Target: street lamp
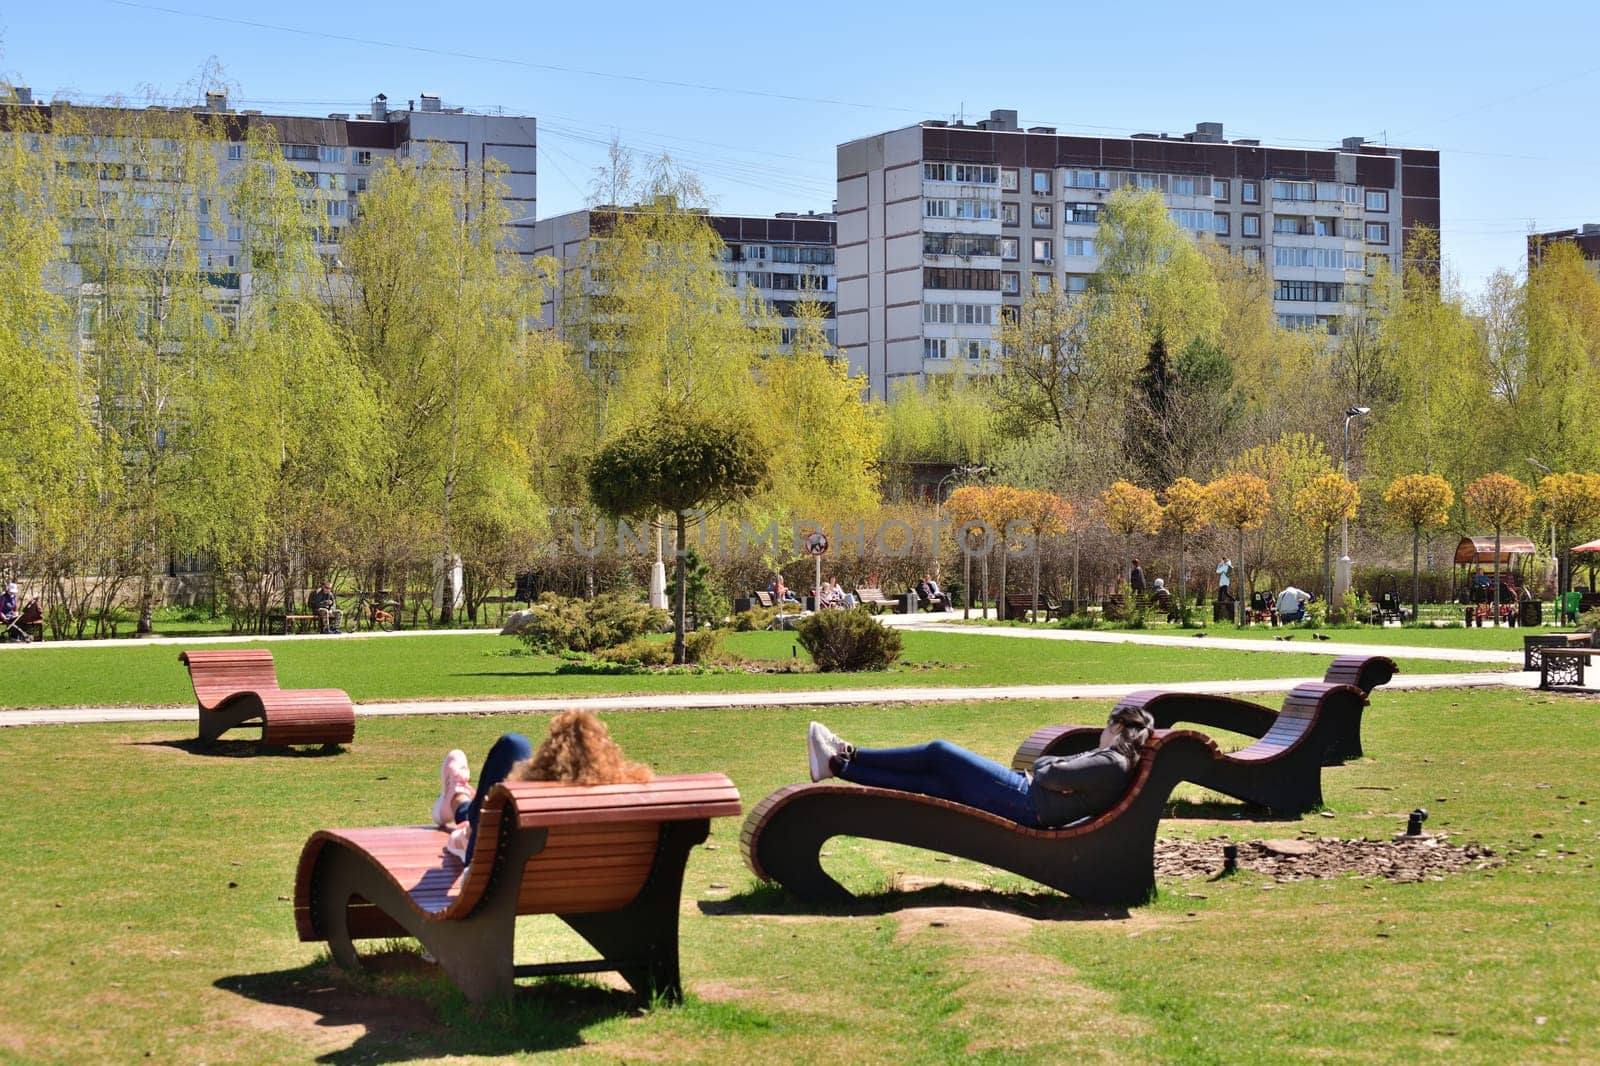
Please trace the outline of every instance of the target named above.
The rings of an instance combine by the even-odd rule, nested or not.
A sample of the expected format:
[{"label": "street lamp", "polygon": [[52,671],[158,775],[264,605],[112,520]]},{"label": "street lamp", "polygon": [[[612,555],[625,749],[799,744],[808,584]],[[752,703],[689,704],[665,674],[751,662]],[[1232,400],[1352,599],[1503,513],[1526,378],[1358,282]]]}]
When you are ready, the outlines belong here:
[{"label": "street lamp", "polygon": [[[940,514],[944,500],[943,491],[945,484],[952,478],[958,476],[973,476],[989,472],[989,467],[985,465],[979,466],[959,466],[954,468],[936,483],[936,511],[935,536],[937,536]],[[963,619],[969,617],[971,594],[970,554],[963,542],[964,574],[963,603]],[[942,555],[935,544],[935,577],[942,576]]]},{"label": "street lamp", "polygon": [[[1334,597],[1336,601],[1342,602],[1351,585],[1352,562],[1349,553],[1348,518],[1342,518],[1341,523],[1341,556],[1339,560],[1335,577]],[[1347,409],[1343,425],[1344,443],[1341,472],[1347,479],[1349,470],[1350,432],[1351,421],[1370,412],[1371,408],[1367,406],[1352,406]]]},{"label": "street lamp", "polygon": [[[1559,597],[1565,591],[1562,570],[1562,561],[1557,554],[1556,531],[1553,521],[1550,525],[1550,555],[1552,564],[1556,567],[1555,582],[1555,590],[1559,605]],[[1547,475],[1554,475],[1553,469],[1539,460],[1530,456],[1526,457],[1526,461]]]}]

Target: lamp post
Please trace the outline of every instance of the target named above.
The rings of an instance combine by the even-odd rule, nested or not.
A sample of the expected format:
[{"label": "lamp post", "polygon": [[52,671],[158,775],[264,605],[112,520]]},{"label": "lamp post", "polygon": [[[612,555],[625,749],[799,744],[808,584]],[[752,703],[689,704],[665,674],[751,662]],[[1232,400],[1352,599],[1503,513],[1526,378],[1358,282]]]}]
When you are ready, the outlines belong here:
[{"label": "lamp post", "polygon": [[[971,476],[987,473],[990,467],[985,466],[957,466],[939,480],[936,485],[936,514],[935,533],[937,537],[938,521],[944,500],[943,492],[945,484],[952,478],[958,476]],[[966,550],[966,544],[960,541],[962,547],[964,563],[963,619],[969,617],[971,594],[970,554]],[[935,544],[935,578],[942,576],[942,555]]]},{"label": "lamp post", "polygon": [[[1348,518],[1342,518],[1341,523],[1341,554],[1336,570],[1334,588],[1334,599],[1342,603],[1351,586],[1352,561],[1349,552]],[[1343,425],[1344,443],[1341,474],[1348,479],[1349,473],[1350,431],[1351,422],[1358,417],[1370,413],[1371,408],[1366,406],[1353,406],[1347,409]]]},{"label": "lamp post", "polygon": [[[1562,569],[1562,561],[1557,553],[1556,530],[1553,522],[1549,525],[1550,535],[1550,552],[1551,564],[1555,569],[1554,581],[1555,593],[1559,603],[1559,598],[1564,591],[1567,582],[1563,580]],[[1525,460],[1548,476],[1554,474],[1553,469],[1539,460],[1530,456]],[[1550,576],[1547,568],[1547,583]]]}]

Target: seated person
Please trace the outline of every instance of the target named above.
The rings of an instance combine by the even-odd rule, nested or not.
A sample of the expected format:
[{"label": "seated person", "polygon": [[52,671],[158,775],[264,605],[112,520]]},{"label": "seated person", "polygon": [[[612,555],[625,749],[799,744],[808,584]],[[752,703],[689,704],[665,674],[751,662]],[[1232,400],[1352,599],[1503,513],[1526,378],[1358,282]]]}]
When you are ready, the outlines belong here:
[{"label": "seated person", "polygon": [[308,598],[308,608],[318,618],[319,632],[336,634],[341,631],[342,611],[338,608],[329,583],[325,581]]},{"label": "seated person", "polygon": [[1172,593],[1165,586],[1164,579],[1159,577],[1154,579],[1150,594],[1158,608],[1164,613],[1170,614],[1172,607]]},{"label": "seated person", "polygon": [[778,575],[775,581],[769,585],[769,591],[772,595],[775,603],[799,603],[798,596],[787,587],[781,575]]},{"label": "seated person", "polygon": [[0,593],[0,631],[7,630],[17,619],[20,611],[18,585],[13,582],[6,585],[3,593]]},{"label": "seated person", "polygon": [[432,822],[452,831],[444,848],[464,863],[470,863],[481,807],[494,786],[506,781],[552,781],[569,784],[590,785],[650,782],[654,775],[648,766],[626,760],[619,746],[610,738],[608,728],[590,711],[572,710],[559,713],[550,721],[547,737],[534,752],[526,737],[517,733],[502,734],[491,748],[480,771],[476,789],[470,784],[466,755],[458,749],[448,752],[441,767],[441,792],[432,809]]},{"label": "seated person", "polygon": [[943,611],[950,611],[951,607],[949,598],[935,580],[925,573],[915,589],[921,602],[936,610]]},{"label": "seated person", "polygon": [[1278,620],[1283,623],[1304,621],[1305,616],[1305,604],[1313,598],[1310,594],[1293,586],[1288,586],[1278,594],[1276,603]]},{"label": "seated person", "polygon": [[1149,714],[1136,706],[1114,708],[1095,750],[1076,755],[1041,757],[1028,772],[1012,770],[944,740],[904,748],[864,749],[847,743],[818,722],[811,723],[808,741],[811,778],[815,781],[831,776],[859,784],[926,795],[967,805],[1030,827],[1055,828],[1111,809],[1126,792],[1142,748],[1155,726]]}]

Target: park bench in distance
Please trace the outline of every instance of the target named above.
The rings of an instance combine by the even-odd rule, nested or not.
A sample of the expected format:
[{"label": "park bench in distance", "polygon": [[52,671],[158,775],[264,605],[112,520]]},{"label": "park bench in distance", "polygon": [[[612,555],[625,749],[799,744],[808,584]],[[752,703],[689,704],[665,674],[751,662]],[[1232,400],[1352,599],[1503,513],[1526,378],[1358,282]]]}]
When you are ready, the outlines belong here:
[{"label": "park bench in distance", "polygon": [[954,855],[1014,872],[1086,901],[1100,904],[1131,905],[1147,902],[1155,893],[1154,846],[1157,826],[1173,787],[1214,760],[1217,750],[1213,742],[1199,733],[1179,730],[1156,736],[1144,749],[1127,793],[1109,811],[1066,827],[1046,829],[1024,827],[1008,819],[957,803],[907,792],[835,782],[797,784],[778,789],[752,808],[741,833],[741,846],[746,862],[758,878],[778,882],[807,902],[842,905],[854,897],[821,868],[820,849],[835,835],[887,841]]},{"label": "park bench in distance", "polygon": [[[511,996],[516,977],[616,971],[641,995],[680,1001],[678,927],[682,879],[690,850],[708,837],[710,817],[737,815],[742,808],[736,786],[721,773],[661,776],[648,783],[592,786],[525,781],[495,786],[483,804],[472,862],[467,868],[443,849],[447,832],[434,826],[316,831],[305,845],[298,864],[294,908],[301,941],[326,941],[336,962],[347,969],[360,968],[353,940],[407,936],[416,938],[473,1003]],[[517,966],[514,962],[515,917],[528,914],[556,914],[602,954],[601,960]]]},{"label": "park bench in distance", "polygon": [[859,603],[875,614],[885,611],[893,612],[898,609],[899,605],[898,601],[885,597],[880,587],[857,587],[854,591]]},{"label": "park bench in distance", "polygon": [[[1006,606],[1006,615],[1008,619],[1031,616],[1030,621],[1038,621],[1037,615],[1033,610],[1033,600],[1031,592],[1020,594],[1007,594],[1005,598]],[[1038,610],[1044,613],[1046,622],[1061,615],[1060,605],[1041,591],[1038,600]]]},{"label": "park bench in distance", "polygon": [[231,728],[260,719],[262,742],[269,745],[346,744],[354,738],[354,708],[348,693],[337,689],[282,689],[278,686],[272,652],[265,650],[182,651],[178,659],[187,665],[197,699],[200,740],[212,741]]}]

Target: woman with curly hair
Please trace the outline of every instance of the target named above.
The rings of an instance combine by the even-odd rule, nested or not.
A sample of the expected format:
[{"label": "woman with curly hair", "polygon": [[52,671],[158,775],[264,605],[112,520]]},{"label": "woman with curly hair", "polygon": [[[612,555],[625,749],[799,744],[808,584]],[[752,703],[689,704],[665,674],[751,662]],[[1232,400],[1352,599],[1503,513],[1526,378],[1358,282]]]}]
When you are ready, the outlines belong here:
[{"label": "woman with curly hair", "polygon": [[447,754],[441,767],[441,791],[432,813],[435,824],[452,831],[445,848],[466,863],[470,863],[481,806],[494,786],[503,782],[546,781],[584,785],[649,782],[654,775],[648,766],[627,760],[605,726],[591,711],[575,710],[558,713],[550,722],[547,736],[535,752],[524,734],[503,733],[491,748],[481,768],[476,789],[469,784],[467,756],[457,748]]}]

